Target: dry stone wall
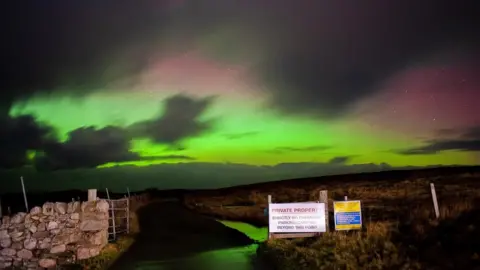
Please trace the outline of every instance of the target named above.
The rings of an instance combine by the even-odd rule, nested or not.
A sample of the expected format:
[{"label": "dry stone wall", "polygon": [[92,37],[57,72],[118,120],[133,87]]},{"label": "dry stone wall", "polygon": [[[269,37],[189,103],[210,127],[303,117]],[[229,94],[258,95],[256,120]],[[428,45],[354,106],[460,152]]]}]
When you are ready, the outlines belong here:
[{"label": "dry stone wall", "polygon": [[87,202],[72,202],[68,203],[58,202],[54,203],[48,202],[41,207],[33,207],[29,213],[18,213],[12,216],[3,217],[0,224],[0,269],[12,267],[23,269],[36,269],[53,268],[57,265],[66,264],[98,255],[103,247],[108,243],[109,205],[105,199]]}]

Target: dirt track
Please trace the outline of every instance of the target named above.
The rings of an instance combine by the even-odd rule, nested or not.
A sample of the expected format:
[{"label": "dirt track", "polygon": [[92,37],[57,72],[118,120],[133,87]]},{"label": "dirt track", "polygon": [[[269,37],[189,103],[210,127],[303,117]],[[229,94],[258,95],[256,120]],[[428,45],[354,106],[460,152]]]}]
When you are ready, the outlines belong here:
[{"label": "dirt track", "polygon": [[[109,269],[127,269],[132,270],[137,268],[136,266],[141,264],[144,265],[148,263],[182,258],[207,251],[248,245],[254,242],[243,234],[224,225],[212,219],[202,216],[190,211],[179,204],[168,202],[153,203],[139,210],[137,214],[141,232],[132,245]],[[188,265],[184,265],[185,269],[193,269]]]}]

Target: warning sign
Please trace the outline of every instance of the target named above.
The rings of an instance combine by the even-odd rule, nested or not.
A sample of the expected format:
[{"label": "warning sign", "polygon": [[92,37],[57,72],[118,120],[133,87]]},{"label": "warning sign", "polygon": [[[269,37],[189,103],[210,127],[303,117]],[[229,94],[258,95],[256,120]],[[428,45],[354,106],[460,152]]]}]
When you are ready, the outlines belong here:
[{"label": "warning sign", "polygon": [[334,212],[335,230],[354,230],[361,229],[362,225],[361,202],[358,200],[354,201],[338,201],[334,202]]}]

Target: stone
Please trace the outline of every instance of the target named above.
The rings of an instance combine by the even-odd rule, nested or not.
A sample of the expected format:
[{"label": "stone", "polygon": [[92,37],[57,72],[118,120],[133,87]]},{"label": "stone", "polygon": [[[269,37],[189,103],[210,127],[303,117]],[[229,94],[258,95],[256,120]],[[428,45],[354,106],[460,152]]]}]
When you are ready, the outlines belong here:
[{"label": "stone", "polygon": [[45,231],[46,229],[46,223],[42,222],[40,222],[37,227],[37,231],[40,232]]},{"label": "stone", "polygon": [[54,235],[56,235],[60,233],[61,231],[61,229],[57,228],[58,229],[54,229],[50,230],[50,233]]},{"label": "stone", "polygon": [[85,231],[94,231],[107,230],[109,226],[108,220],[83,220],[80,224],[80,230]]},{"label": "stone", "polygon": [[39,231],[35,233],[31,236],[37,239],[40,239],[45,238],[49,236],[50,236],[50,232],[46,231]]},{"label": "stone", "polygon": [[4,238],[0,239],[0,247],[5,248],[6,248],[10,247],[12,243],[11,238]]},{"label": "stone", "polygon": [[21,212],[16,214],[12,217],[10,222],[14,224],[18,224],[23,223],[25,219],[26,213]]},{"label": "stone", "polygon": [[36,233],[37,231],[37,226],[36,226],[33,224],[31,224],[28,229],[31,233]]},{"label": "stone", "polygon": [[47,226],[47,230],[53,230],[58,228],[58,223],[55,221],[50,221]]},{"label": "stone", "polygon": [[11,246],[12,249],[19,250],[23,249],[23,243],[21,242],[13,242]]},{"label": "stone", "polygon": [[4,216],[2,219],[2,226],[8,226],[10,223],[10,217],[8,216]]},{"label": "stone", "polygon": [[10,236],[8,232],[8,230],[4,229],[2,230],[0,230],[0,239],[9,238],[10,238]]},{"label": "stone", "polygon": [[0,251],[0,255],[5,256],[7,256],[12,257],[16,255],[17,251],[15,249],[9,248],[5,248],[1,250]]},{"label": "stone", "polygon": [[100,247],[96,246],[79,246],[76,253],[77,257],[77,260],[82,260],[99,255],[100,251]]},{"label": "stone", "polygon": [[32,217],[31,219],[32,215],[29,213],[27,214],[26,214],[24,222],[25,224],[29,224],[30,225],[33,221]]},{"label": "stone", "polygon": [[28,250],[30,250],[34,249],[37,245],[37,239],[35,238],[29,238],[31,239],[26,239],[23,244],[24,248]]},{"label": "stone", "polygon": [[12,262],[2,261],[4,262],[0,261],[0,269],[5,269],[11,267],[12,267]]},{"label": "stone", "polygon": [[67,211],[67,204],[63,202],[56,202],[55,205],[55,210],[57,213],[62,215],[66,213]]},{"label": "stone", "polygon": [[109,205],[107,201],[105,200],[98,200],[100,201],[95,201],[97,202],[96,205],[96,210],[100,212],[107,213],[108,213],[109,207]]},{"label": "stone", "polygon": [[[14,259],[13,258],[5,256],[1,256],[0,254],[0,262],[10,262]],[[0,269],[2,269],[1,267]]]},{"label": "stone", "polygon": [[36,215],[40,215],[42,212],[42,208],[38,206],[35,207],[34,207],[30,210],[30,214],[33,216]]},{"label": "stone", "polygon": [[73,213],[70,215],[70,219],[75,220],[79,220],[80,218],[80,214],[78,213]]},{"label": "stone", "polygon": [[24,260],[28,260],[32,258],[33,256],[33,255],[32,251],[25,249],[23,249],[19,251],[18,250],[17,255],[18,257]]},{"label": "stone", "polygon": [[42,210],[43,215],[50,216],[54,214],[54,207],[55,207],[54,203],[48,202],[43,205]]},{"label": "stone", "polygon": [[80,212],[81,208],[81,206],[80,202],[76,201],[74,202],[72,202],[68,203],[67,208],[67,213],[75,213]]},{"label": "stone", "polygon": [[100,246],[103,248],[108,242],[108,232],[105,230],[104,230],[92,234],[86,237],[86,241],[91,244]]},{"label": "stone", "polygon": [[56,267],[56,260],[52,258],[44,258],[39,260],[38,265],[42,268],[52,268]]},{"label": "stone", "polygon": [[50,252],[52,254],[62,253],[66,251],[66,245],[64,244],[60,245],[59,245],[51,247]]},{"label": "stone", "polygon": [[51,238],[46,238],[44,239],[39,243],[38,248],[41,249],[50,249],[52,245],[51,244]]}]

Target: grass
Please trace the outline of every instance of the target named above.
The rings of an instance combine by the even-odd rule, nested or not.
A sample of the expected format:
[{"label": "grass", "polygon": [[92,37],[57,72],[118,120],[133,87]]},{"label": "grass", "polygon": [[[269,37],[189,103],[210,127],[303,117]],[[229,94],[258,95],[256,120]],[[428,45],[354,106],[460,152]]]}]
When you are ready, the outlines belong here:
[{"label": "grass", "polygon": [[[355,181],[355,175],[351,176],[351,181],[323,181],[281,182],[266,187],[260,185],[234,189],[222,192],[190,194],[186,199],[186,203],[189,207],[205,214],[228,220],[249,221],[254,220],[257,225],[268,225],[267,218],[263,216],[263,209],[267,206],[266,195],[271,194],[274,202],[289,202],[317,200],[319,190],[329,190],[329,207],[331,211],[332,200],[341,200],[346,194],[350,199],[361,200],[365,227],[360,231],[348,232],[330,232],[315,238],[281,239],[270,240],[261,245],[258,251],[259,257],[267,261],[279,270],[288,269],[325,269],[329,270],[348,269],[473,269],[480,266],[480,175],[476,173],[462,173],[457,175],[422,177],[410,177],[393,181],[386,179],[375,181]],[[435,219],[429,184],[435,182],[440,209],[440,219]]]}]

